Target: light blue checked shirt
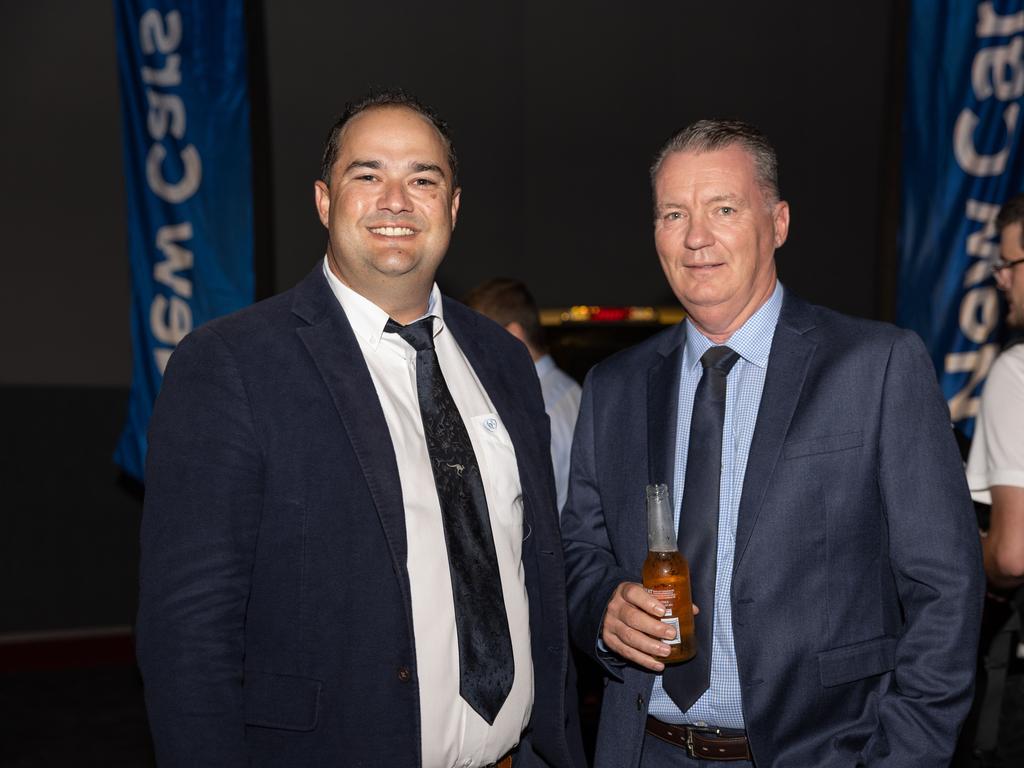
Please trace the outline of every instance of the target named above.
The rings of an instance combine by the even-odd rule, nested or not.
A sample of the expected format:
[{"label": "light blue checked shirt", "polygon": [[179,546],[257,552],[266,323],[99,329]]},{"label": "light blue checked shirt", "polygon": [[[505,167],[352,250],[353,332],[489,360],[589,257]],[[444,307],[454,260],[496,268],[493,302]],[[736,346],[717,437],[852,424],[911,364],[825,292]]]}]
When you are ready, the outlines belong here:
[{"label": "light blue checked shirt", "polygon": [[[713,635],[709,688],[686,713],[682,712],[664,691],[661,676],[656,677],[650,701],[649,713],[660,720],[670,723],[704,724],[730,728],[744,728],[741,693],[735,654],[730,598],[738,511],[748,456],[764,384],[770,350],[783,299],[783,287],[777,282],[772,296],[725,343],[741,356],[728,375],[724,423]],[[685,476],[691,418],[695,391],[703,371],[699,358],[714,344],[687,321],[678,400],[678,414],[673,484],[675,523],[677,531]]]}]

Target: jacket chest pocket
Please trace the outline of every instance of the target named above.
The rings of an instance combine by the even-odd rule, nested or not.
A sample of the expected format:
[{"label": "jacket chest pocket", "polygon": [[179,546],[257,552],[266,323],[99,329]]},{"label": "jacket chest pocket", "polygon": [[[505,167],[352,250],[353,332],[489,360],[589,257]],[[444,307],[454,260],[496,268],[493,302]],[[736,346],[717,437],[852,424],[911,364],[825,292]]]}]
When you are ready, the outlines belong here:
[{"label": "jacket chest pocket", "polygon": [[863,436],[861,431],[851,431],[836,434],[797,439],[788,439],[784,445],[784,455],[787,460],[808,456],[836,453],[857,449],[863,445]]},{"label": "jacket chest pocket", "polygon": [[818,653],[818,662],[821,682],[824,687],[831,687],[890,672],[894,669],[897,638],[890,636],[883,636]]}]

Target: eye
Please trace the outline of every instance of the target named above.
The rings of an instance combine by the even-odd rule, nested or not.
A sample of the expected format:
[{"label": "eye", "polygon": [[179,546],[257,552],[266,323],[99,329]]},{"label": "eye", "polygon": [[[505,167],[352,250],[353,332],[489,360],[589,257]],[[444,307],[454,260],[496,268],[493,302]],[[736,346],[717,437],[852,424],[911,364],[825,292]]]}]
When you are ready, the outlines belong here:
[{"label": "eye", "polygon": [[413,180],[413,185],[423,187],[436,186],[437,182],[431,179],[427,178],[418,178]]},{"label": "eye", "polygon": [[729,216],[735,213],[735,209],[730,206],[722,206],[719,210],[722,215]]},{"label": "eye", "polygon": [[682,213],[678,211],[670,211],[663,216],[666,221],[674,221],[682,219]]},{"label": "eye", "polygon": [[364,181],[368,182],[373,181],[377,178],[371,174],[364,174],[355,177],[355,180],[360,181]]}]

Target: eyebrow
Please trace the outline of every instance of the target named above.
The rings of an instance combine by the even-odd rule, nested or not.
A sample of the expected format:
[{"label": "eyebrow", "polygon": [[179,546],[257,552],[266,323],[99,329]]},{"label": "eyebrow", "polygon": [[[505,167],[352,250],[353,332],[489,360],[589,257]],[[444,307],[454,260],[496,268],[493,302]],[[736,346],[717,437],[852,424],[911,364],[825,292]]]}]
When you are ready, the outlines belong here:
[{"label": "eyebrow", "polygon": [[[742,203],[744,199],[740,196],[732,193],[725,193],[715,195],[702,201],[702,204],[709,205],[723,202],[738,203]],[[673,202],[660,202],[656,204],[658,209],[681,209],[685,207],[684,204]]]},{"label": "eyebrow", "polygon": [[355,159],[346,168],[344,172],[346,174],[350,171],[357,168],[364,168],[378,170],[382,167],[382,162],[375,160],[367,160]]},{"label": "eyebrow", "polygon": [[437,164],[433,163],[413,162],[411,165],[413,171],[417,173],[431,172],[435,172],[442,176],[445,176],[443,169]]},{"label": "eyebrow", "polygon": [[705,203],[710,204],[724,202],[742,202],[743,198],[735,194],[729,193],[725,193],[723,194],[715,195],[707,199]]},{"label": "eyebrow", "polygon": [[[421,162],[414,161],[409,164],[413,173],[422,173],[433,172],[445,178],[444,170],[437,163]],[[379,170],[383,168],[383,164],[380,160],[357,159],[351,162],[345,169],[345,174],[354,169],[366,169]]]}]

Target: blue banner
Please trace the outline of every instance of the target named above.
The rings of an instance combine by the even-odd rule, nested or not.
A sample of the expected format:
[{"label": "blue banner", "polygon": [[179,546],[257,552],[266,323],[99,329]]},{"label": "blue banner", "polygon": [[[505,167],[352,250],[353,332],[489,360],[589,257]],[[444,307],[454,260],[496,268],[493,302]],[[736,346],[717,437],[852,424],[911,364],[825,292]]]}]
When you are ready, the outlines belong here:
[{"label": "blue banner", "polygon": [[994,220],[1002,203],[1024,187],[1024,159],[1021,154],[1021,100],[1024,95],[1024,0],[969,2],[962,0],[913,0],[911,7],[903,145],[903,174],[898,323],[919,333],[930,350],[954,422],[970,437],[981,387],[997,353],[1002,329],[1002,309],[990,268],[999,251]]},{"label": "blue banner", "polygon": [[143,479],[147,426],[168,358],[179,341],[196,326],[252,303],[254,288],[250,128],[244,0],[115,0],[132,294],[133,375],[127,422],[113,458],[129,475]]}]

